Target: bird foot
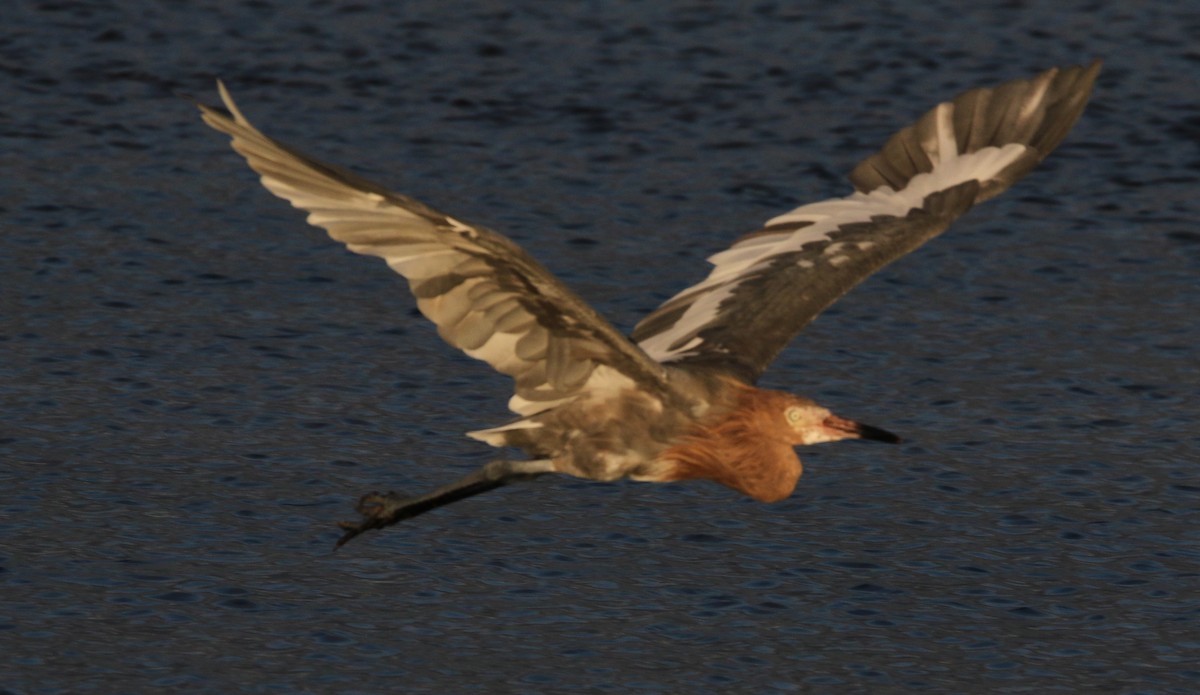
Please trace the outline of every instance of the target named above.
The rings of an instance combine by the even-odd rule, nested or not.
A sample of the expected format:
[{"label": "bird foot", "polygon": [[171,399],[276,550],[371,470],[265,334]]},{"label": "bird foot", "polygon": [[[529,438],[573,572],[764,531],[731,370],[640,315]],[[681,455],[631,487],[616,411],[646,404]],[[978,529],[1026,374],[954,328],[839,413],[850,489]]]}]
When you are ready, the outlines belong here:
[{"label": "bird foot", "polygon": [[398,522],[401,518],[399,511],[403,509],[405,498],[394,492],[383,494],[376,492],[371,492],[361,497],[355,506],[356,511],[363,515],[359,522],[349,521],[338,522],[338,526],[347,532],[336,543],[335,550],[363,532],[373,529],[380,529]]}]

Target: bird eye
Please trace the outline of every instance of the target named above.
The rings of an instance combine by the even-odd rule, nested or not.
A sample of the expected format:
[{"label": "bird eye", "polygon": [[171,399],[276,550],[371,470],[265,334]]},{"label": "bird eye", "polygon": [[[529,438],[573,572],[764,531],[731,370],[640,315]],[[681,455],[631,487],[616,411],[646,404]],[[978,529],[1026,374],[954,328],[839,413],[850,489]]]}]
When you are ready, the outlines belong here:
[{"label": "bird eye", "polygon": [[799,421],[801,417],[801,408],[793,406],[787,409],[785,413],[787,420],[791,423],[795,423]]}]

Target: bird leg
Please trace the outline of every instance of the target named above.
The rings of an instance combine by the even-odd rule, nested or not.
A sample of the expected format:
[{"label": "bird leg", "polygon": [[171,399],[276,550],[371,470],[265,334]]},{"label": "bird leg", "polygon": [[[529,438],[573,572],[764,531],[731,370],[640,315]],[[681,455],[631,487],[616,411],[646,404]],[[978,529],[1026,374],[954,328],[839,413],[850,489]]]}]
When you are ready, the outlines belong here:
[{"label": "bird leg", "polygon": [[551,460],[497,461],[486,464],[473,473],[454,482],[417,497],[406,497],[393,492],[382,494],[374,491],[363,496],[356,505],[356,510],[362,514],[362,520],[358,522],[342,521],[338,525],[347,532],[337,542],[336,547],[340,547],[356,536],[370,529],[380,529],[431,510],[505,485],[516,481],[529,479],[556,471]]}]

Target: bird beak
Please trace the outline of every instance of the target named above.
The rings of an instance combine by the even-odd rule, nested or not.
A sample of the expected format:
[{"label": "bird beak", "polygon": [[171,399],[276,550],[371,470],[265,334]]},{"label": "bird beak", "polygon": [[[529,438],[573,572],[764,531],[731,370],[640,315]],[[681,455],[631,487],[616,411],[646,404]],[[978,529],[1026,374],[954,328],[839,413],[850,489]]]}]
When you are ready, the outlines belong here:
[{"label": "bird beak", "polygon": [[891,432],[834,415],[830,415],[823,421],[823,425],[840,439],[851,438],[879,441],[889,443],[901,443],[901,438]]}]

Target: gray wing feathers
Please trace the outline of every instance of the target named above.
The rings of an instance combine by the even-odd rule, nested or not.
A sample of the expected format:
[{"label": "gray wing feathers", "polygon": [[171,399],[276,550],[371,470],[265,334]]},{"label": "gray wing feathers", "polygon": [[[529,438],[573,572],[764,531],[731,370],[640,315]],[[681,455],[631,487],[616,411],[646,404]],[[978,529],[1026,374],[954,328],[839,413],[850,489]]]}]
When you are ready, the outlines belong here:
[{"label": "gray wing feathers", "polygon": [[674,366],[725,371],[752,382],[795,334],[842,294],[885,265],[910,252],[939,233],[972,205],[997,195],[1030,170],[1063,140],[1082,112],[1101,65],[1097,61],[1088,67],[1054,68],[1028,80],[1016,80],[991,89],[974,89],[938,106],[890,138],[879,151],[859,164],[849,176],[857,191],[848,197],[809,204],[770,220],[761,230],[745,235],[726,250],[708,259],[714,266],[708,278],[668,300],[635,327],[632,338],[654,359]]},{"label": "gray wing feathers", "polygon": [[[799,330],[796,321],[797,314],[814,317],[875,271],[941,233],[956,218],[972,206],[979,189],[978,181],[969,181],[928,196],[923,205],[902,217],[878,216],[867,222],[842,225],[825,240],[810,242],[797,250],[778,254],[757,270],[743,275],[717,309],[716,318],[695,333],[678,338],[672,348],[684,348],[689,341],[699,339],[702,347],[674,362],[689,369],[708,369],[728,374],[752,384]],[[690,304],[685,303],[660,316],[657,312],[637,328],[649,334],[657,328],[653,322],[675,323]]]},{"label": "gray wing feathers", "polygon": [[218,85],[228,113],[199,104],[205,123],[232,137],[232,145],[260,175],[266,189],[308,212],[308,222],[324,229],[353,252],[380,257],[408,281],[421,312],[436,324],[442,339],[516,380],[516,393],[509,406],[521,415],[530,415],[579,394],[598,365],[607,365],[651,388],[664,386],[664,371],[511,240],[484,228],[467,225],[406,196],[396,194],[340,168],[319,162],[262,134],[245,119],[222,84]]},{"label": "gray wing feathers", "polygon": [[[1050,69],[1031,79],[1010,81],[994,88],[978,88],[965,92],[950,102],[955,149],[959,155],[972,153],[984,148],[1013,143],[1026,145],[1028,149],[1023,155],[981,187],[976,204],[1000,193],[1026,174],[1061,143],[1082,113],[1101,66],[1100,60],[1090,65]],[[899,192],[915,175],[932,171],[939,159],[939,109],[933,109],[914,123],[893,135],[879,152],[858,164],[849,176],[857,191],[867,193],[885,185]]]}]

